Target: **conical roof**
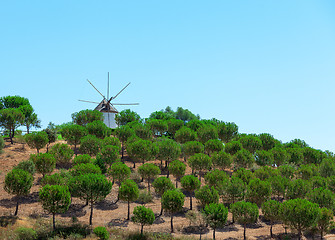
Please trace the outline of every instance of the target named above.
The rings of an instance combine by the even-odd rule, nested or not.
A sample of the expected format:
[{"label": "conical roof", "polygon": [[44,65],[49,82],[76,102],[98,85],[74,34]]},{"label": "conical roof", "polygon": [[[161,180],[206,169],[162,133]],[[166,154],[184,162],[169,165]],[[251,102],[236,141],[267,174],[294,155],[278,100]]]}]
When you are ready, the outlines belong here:
[{"label": "conical roof", "polygon": [[107,112],[118,113],[118,112],[114,106],[109,103],[108,102],[106,99],[103,99],[99,104],[94,110],[97,110],[101,112]]}]

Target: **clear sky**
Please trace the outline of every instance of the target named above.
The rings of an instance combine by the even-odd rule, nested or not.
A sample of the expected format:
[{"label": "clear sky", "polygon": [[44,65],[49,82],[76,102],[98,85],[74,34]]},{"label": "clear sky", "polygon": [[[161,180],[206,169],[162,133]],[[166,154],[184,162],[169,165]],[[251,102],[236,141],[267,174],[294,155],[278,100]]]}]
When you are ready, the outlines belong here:
[{"label": "clear sky", "polygon": [[[130,108],[146,118],[150,113],[171,106],[174,110],[179,106],[186,108],[205,119],[214,118],[237,123],[240,132],[251,133],[270,133],[284,142],[299,138],[318,149],[335,151],[334,103],[335,73],[335,4],[333,0],[316,1],[302,0],[261,1],[223,0],[199,1],[195,0],[143,1],[58,1],[0,1],[0,96],[17,95],[28,97],[44,127],[51,121],[57,124],[70,121],[71,113],[96,106],[91,104],[79,102],[78,99],[101,101],[101,97],[85,80],[90,79],[103,94],[107,93],[107,72],[110,72],[111,85],[110,92],[112,96],[129,82],[133,83],[117,98],[117,102],[139,102],[141,105]],[[126,108],[118,107],[120,111]]]}]

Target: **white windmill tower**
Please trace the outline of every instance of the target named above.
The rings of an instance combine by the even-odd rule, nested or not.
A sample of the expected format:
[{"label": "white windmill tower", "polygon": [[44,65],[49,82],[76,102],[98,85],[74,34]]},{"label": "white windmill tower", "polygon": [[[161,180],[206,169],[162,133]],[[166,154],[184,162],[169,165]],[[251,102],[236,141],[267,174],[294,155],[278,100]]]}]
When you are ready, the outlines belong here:
[{"label": "white windmill tower", "polygon": [[103,113],[104,118],[104,122],[108,127],[113,129],[117,127],[116,121],[115,120],[115,116],[118,112],[118,110],[113,106],[116,105],[139,105],[139,103],[112,103],[111,101],[113,100],[130,85],[130,82],[123,88],[113,97],[109,97],[109,72],[108,72],[107,93],[107,99],[87,78],[87,80],[91,85],[103,98],[103,99],[100,103],[96,102],[83,100],[79,100],[79,101],[93,103],[98,104],[98,106],[93,110],[97,110]]}]

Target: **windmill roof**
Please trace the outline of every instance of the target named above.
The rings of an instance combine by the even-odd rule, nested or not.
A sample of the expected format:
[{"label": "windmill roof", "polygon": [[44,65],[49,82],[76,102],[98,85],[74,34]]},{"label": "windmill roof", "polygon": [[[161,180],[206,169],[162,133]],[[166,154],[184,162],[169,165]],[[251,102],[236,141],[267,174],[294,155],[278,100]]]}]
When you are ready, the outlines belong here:
[{"label": "windmill roof", "polygon": [[111,104],[106,101],[106,99],[103,99],[99,104],[94,110],[97,110],[101,112],[107,112],[118,113],[117,109]]}]

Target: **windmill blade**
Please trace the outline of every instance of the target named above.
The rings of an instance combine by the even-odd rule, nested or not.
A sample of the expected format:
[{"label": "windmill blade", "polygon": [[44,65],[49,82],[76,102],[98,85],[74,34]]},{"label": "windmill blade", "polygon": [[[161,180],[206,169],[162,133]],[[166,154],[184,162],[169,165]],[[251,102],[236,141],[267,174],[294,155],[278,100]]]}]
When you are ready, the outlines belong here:
[{"label": "windmill blade", "polygon": [[106,99],[105,96],[93,85],[87,78],[87,80],[98,93],[105,99]]},{"label": "windmill blade", "polygon": [[116,98],[121,92],[125,90],[125,88],[126,88],[130,85],[130,81],[118,94],[113,97],[110,98],[108,102],[109,104],[111,100]]},{"label": "windmill blade", "polygon": [[100,104],[97,102],[89,101],[83,100],[77,100],[79,101],[91,103]]},{"label": "windmill blade", "polygon": [[139,105],[139,103],[110,103],[113,105]]},{"label": "windmill blade", "polygon": [[109,71],[108,73],[108,78],[107,91],[107,99],[109,99]]}]

